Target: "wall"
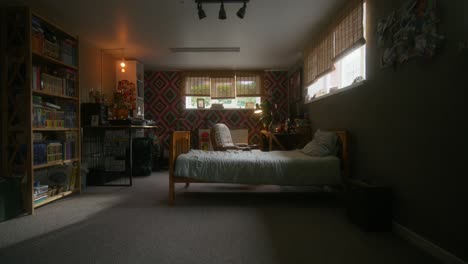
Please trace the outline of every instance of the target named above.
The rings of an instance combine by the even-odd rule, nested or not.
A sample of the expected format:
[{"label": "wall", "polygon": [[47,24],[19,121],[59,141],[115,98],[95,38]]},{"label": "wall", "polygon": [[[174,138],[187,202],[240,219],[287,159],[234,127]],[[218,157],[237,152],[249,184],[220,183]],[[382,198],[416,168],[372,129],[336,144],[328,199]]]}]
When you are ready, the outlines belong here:
[{"label": "wall", "polygon": [[111,55],[101,51],[100,49],[80,38],[79,54],[80,70],[80,86],[81,102],[89,102],[89,92],[92,90],[102,92],[109,101],[112,101],[113,96],[113,92],[115,89],[116,76],[115,67],[116,60]]},{"label": "wall", "polygon": [[381,69],[379,62],[381,51],[376,44],[376,22],[395,8],[401,6],[401,1],[367,0],[368,16],[367,57],[367,82],[363,85],[344,92],[321,99],[306,105],[314,128],[347,128],[352,136],[352,177],[371,179],[373,183],[390,185],[395,191],[395,220],[432,242],[467,261],[468,229],[467,203],[468,199],[466,169],[467,129],[463,127],[468,109],[466,102],[467,94],[466,90],[468,62],[468,50],[460,51],[458,47],[459,41],[468,39],[468,21],[465,15],[468,11],[468,1],[437,1],[440,9],[442,21],[439,31],[446,36],[445,46],[434,59],[417,58],[394,68]]},{"label": "wall", "polygon": [[[181,94],[181,76],[180,72],[157,72],[145,72],[145,118],[155,120],[160,128],[158,132],[161,140],[167,149],[169,145],[169,140],[171,132],[177,130],[191,130],[197,135],[198,128],[208,128],[218,122],[222,122],[232,129],[239,128],[249,128],[249,140],[251,144],[259,143],[260,139],[259,131],[261,126],[257,118],[253,114],[253,110],[185,110],[185,103],[184,98]],[[270,101],[273,104],[277,103],[281,117],[287,117],[288,107],[287,72],[283,71],[267,71],[263,82],[265,86],[265,99]]]}]

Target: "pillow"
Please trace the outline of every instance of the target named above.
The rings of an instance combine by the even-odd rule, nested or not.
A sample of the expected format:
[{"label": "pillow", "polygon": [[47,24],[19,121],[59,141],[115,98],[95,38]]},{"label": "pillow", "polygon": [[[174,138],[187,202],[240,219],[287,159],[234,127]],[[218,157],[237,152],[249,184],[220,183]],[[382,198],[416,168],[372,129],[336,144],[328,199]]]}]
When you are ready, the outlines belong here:
[{"label": "pillow", "polygon": [[321,157],[331,155],[337,155],[338,151],[338,138],[335,132],[332,132],[317,130],[312,140],[307,144],[306,144],[302,150],[302,152],[308,155]]}]

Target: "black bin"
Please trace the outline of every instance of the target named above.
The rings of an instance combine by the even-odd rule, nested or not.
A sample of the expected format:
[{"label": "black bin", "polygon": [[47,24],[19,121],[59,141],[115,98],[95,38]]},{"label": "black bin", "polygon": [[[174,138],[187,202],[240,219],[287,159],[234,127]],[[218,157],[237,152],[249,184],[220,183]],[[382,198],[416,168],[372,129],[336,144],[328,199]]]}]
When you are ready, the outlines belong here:
[{"label": "black bin", "polygon": [[23,212],[23,208],[22,204],[23,202],[21,192],[21,178],[5,177],[0,177],[0,222],[4,221],[17,216]]},{"label": "black bin", "polygon": [[132,150],[133,157],[132,168],[132,172],[134,176],[147,176],[151,174],[153,162],[153,142],[151,138],[147,137],[137,138],[133,139]]},{"label": "black bin", "polygon": [[391,231],[392,227],[392,215],[393,217],[392,208],[392,192],[390,187],[384,186],[375,186],[363,183],[355,183],[348,188],[346,197],[347,209],[347,215],[349,220],[360,228],[365,231]]}]

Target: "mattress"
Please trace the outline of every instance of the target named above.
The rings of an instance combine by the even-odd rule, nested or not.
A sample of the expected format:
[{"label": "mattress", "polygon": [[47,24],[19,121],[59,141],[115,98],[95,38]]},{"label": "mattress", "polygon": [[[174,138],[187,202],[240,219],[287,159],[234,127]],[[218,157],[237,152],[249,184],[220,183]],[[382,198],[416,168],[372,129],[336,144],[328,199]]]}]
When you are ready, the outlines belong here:
[{"label": "mattress", "polygon": [[295,186],[306,185],[341,184],[340,169],[340,159],[334,156],[318,157],[312,157],[305,154],[299,150],[287,151],[277,151],[263,152],[259,150],[243,151],[239,150],[225,151],[214,151],[190,150],[189,152],[178,156],[176,162],[174,172],[174,176],[190,178],[209,182],[226,183],[288,185]]}]

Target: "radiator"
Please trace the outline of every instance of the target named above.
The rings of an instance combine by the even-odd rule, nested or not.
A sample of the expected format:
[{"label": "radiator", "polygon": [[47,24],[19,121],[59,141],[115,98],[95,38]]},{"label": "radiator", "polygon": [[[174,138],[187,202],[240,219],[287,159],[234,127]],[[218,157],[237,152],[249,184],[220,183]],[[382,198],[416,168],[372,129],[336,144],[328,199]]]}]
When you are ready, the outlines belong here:
[{"label": "radiator", "polygon": [[[247,143],[249,142],[248,135],[248,129],[230,129],[232,139],[234,143]],[[202,149],[206,149],[213,150],[211,143],[211,142],[208,135],[208,142],[204,141],[202,137],[203,133],[208,133],[209,136],[210,130],[208,129],[199,129],[198,133],[199,137],[199,148]],[[205,144],[209,146],[204,148]]]}]

